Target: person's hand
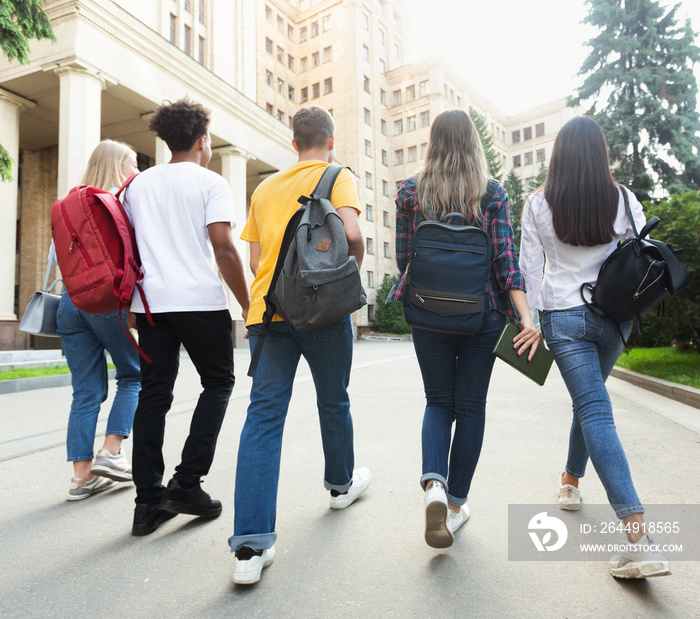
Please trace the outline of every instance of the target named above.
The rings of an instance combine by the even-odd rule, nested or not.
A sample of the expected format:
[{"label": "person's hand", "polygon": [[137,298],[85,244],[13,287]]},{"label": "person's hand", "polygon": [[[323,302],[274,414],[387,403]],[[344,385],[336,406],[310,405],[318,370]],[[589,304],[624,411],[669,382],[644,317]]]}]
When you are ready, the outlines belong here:
[{"label": "person's hand", "polygon": [[527,316],[523,316],[521,322],[521,331],[513,340],[515,349],[518,349],[518,355],[524,354],[527,349],[531,348],[528,357],[528,361],[532,360],[538,346],[543,342],[541,334],[537,330],[531,317]]}]

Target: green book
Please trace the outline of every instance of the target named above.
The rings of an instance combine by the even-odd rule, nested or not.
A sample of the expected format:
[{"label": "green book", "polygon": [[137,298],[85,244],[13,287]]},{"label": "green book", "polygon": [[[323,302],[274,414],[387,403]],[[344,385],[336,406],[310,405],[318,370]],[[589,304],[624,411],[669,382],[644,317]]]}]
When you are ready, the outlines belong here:
[{"label": "green book", "polygon": [[545,383],[548,374],[554,359],[553,353],[546,348],[540,345],[537,349],[531,361],[528,361],[529,350],[519,356],[518,350],[513,347],[513,339],[520,332],[520,328],[514,324],[508,323],[501,334],[493,352],[496,356],[541,386]]}]

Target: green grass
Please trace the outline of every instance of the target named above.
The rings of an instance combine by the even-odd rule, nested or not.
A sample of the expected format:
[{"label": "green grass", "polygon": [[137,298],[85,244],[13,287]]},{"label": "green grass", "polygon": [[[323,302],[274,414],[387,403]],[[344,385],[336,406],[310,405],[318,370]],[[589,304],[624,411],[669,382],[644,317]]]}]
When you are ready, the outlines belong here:
[{"label": "green grass", "polygon": [[[23,368],[4,371],[0,371],[0,381],[51,376],[58,375],[69,374],[71,370],[66,366],[35,368]],[[114,364],[108,364],[108,369],[115,369]]]},{"label": "green grass", "polygon": [[622,354],[617,363],[617,366],[650,376],[696,388],[700,388],[700,353],[694,352],[681,352],[672,347],[666,348],[636,348]]}]

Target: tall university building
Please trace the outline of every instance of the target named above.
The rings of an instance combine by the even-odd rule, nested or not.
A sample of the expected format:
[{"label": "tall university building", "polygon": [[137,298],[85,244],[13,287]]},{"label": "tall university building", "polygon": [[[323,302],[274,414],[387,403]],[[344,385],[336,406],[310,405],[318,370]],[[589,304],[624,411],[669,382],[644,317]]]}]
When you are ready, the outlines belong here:
[{"label": "tall university building", "polygon": [[[443,110],[475,108],[486,120],[503,163],[504,176],[513,168],[526,184],[535,178],[540,163],[548,162],[556,132],[574,113],[562,99],[510,117],[499,111],[448,64],[437,57],[406,65],[405,10],[399,0],[80,0],[49,0],[44,4],[58,41],[31,41],[30,65],[0,60],[0,139],[16,163],[12,182],[0,184],[0,349],[56,346],[56,342],[18,332],[17,325],[32,292],[41,286],[50,242],[50,211],[52,203],[79,182],[91,151],[101,138],[122,139],[138,151],[140,168],[169,161],[169,149],[147,129],[149,115],[159,103],[187,95],[213,109],[211,130],[214,154],[210,167],[230,182],[239,234],[252,193],[261,180],[295,161],[290,124],[296,109],[311,102],[331,110],[337,125],[337,160],[353,170],[363,211],[361,221],[367,247],[361,274],[370,303],[353,317],[359,331],[371,329],[376,292],[385,274],[397,274],[394,258],[394,195],[400,182],[420,168],[428,142],[430,122]],[[244,328],[238,320],[236,331],[239,345]],[[233,319],[240,315],[231,296]],[[237,240],[239,251],[246,253],[246,244]]]}]

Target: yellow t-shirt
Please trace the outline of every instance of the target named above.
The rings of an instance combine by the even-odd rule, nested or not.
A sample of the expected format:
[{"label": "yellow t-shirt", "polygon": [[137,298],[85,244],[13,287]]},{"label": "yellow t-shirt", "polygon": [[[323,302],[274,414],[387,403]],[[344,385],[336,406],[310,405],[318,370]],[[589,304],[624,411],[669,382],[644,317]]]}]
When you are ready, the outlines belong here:
[{"label": "yellow t-shirt", "polygon": [[[257,187],[252,196],[249,216],[240,238],[249,242],[260,243],[261,254],[257,273],[251,287],[251,302],[246,325],[261,324],[265,306],[264,297],[268,291],[277,260],[285,230],[290,219],[300,206],[298,198],[303,195],[309,196],[316,186],[328,164],[317,160],[300,161],[266,179]],[[343,207],[351,207],[361,212],[354,180],[348,170],[344,168],[337,178],[332,191],[331,202],[336,209]],[[276,314],[272,320],[278,321],[283,319]]]}]

